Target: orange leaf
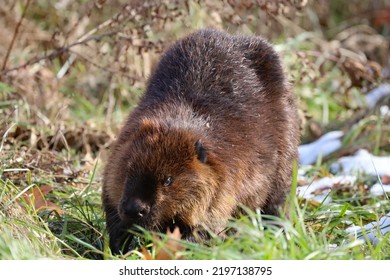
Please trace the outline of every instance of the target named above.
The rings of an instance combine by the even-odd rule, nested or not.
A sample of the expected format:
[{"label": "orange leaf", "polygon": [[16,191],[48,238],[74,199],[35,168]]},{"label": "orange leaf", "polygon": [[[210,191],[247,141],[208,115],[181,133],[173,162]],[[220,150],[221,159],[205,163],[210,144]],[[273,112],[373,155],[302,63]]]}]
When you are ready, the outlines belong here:
[{"label": "orange leaf", "polygon": [[29,190],[28,192],[24,193],[22,199],[28,204],[33,204],[36,211],[41,211],[45,209],[49,209],[54,210],[59,214],[62,215],[63,213],[62,209],[56,204],[45,199],[45,195],[46,195],[53,190],[53,187],[47,185],[43,185],[39,187],[35,187]]},{"label": "orange leaf", "polygon": [[[176,253],[183,251],[183,247],[180,243],[181,235],[180,230],[177,226],[172,233],[168,228],[167,232],[168,238],[167,242],[160,247],[157,252],[156,257],[157,260],[170,260],[175,259]],[[182,258],[177,258],[180,259]]]},{"label": "orange leaf", "polygon": [[182,245],[180,243],[181,235],[180,231],[178,227],[176,227],[172,233],[168,228],[167,233],[168,239],[165,243],[161,244],[161,240],[157,235],[153,234],[153,238],[157,241],[158,244],[152,244],[157,247],[156,250],[156,254],[155,258],[152,257],[145,247],[141,247],[141,249],[143,256],[145,260],[163,260],[182,259],[182,257],[176,258],[176,254],[184,249]]},{"label": "orange leaf", "polygon": [[141,246],[143,247],[141,248],[143,256],[145,260],[150,260],[154,259],[152,257],[145,247]]}]

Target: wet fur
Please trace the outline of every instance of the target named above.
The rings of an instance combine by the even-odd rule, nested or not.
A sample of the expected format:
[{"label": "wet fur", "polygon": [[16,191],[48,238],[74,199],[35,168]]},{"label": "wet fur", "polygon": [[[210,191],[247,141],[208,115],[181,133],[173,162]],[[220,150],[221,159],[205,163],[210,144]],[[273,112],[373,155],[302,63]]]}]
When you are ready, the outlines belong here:
[{"label": "wet fur", "polygon": [[[103,200],[112,252],[127,251],[127,230],[136,224],[148,229],[165,232],[172,224],[179,226],[185,238],[191,238],[193,231],[205,227],[217,232],[223,229],[228,221],[237,211],[240,203],[251,209],[261,208],[264,214],[278,215],[290,189],[293,163],[297,156],[299,129],[296,107],[290,87],[284,75],[279,57],[270,44],[258,37],[236,36],[213,30],[200,30],[177,42],[162,55],[160,62],[151,77],[145,94],[125,123],[113,147],[104,171]],[[168,177],[173,178],[171,186],[164,186]],[[134,212],[126,212],[127,207]]]}]

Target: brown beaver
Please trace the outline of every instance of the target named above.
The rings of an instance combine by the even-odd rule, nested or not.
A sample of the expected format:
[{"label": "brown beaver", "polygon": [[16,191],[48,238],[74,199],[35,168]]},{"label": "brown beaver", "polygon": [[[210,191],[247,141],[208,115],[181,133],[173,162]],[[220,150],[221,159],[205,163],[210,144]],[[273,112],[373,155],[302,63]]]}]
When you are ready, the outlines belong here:
[{"label": "brown beaver", "polygon": [[260,208],[264,214],[278,215],[291,187],[292,167],[297,155],[299,128],[296,105],[289,85],[284,75],[279,57],[270,44],[258,37],[236,36],[209,29],[196,32],[177,42],[164,53],[149,81],[147,89],[138,106],[129,116],[113,147],[104,172],[103,200],[112,253],[126,252],[128,245],[125,241],[128,236],[127,230],[136,225],[152,230],[165,232],[167,228],[178,226],[184,238],[191,238],[195,230],[207,228],[217,233],[225,227],[228,220],[244,205],[250,209]]}]

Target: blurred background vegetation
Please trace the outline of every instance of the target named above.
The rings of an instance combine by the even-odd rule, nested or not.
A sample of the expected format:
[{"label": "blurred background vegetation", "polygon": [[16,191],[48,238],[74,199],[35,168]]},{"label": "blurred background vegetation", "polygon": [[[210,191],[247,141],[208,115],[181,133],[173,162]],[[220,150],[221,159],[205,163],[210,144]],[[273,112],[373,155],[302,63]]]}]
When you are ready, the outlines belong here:
[{"label": "blurred background vegetation", "polygon": [[[40,212],[39,218],[44,220],[54,234],[47,238],[60,239],[59,243],[75,242],[83,248],[83,256],[89,256],[84,248],[103,248],[103,221],[100,210],[100,169],[109,147],[128,112],[135,106],[144,89],[148,78],[162,51],[180,37],[202,27],[213,27],[235,33],[262,36],[275,44],[283,59],[286,72],[294,86],[295,93],[299,101],[302,123],[302,142],[312,141],[331,129],[356,130],[353,140],[343,147],[335,157],[350,154],[363,146],[378,155],[388,154],[390,150],[390,136],[389,113],[379,119],[379,109],[390,105],[390,97],[385,98],[374,108],[367,107],[364,95],[379,85],[390,82],[390,0],[277,0],[273,1],[259,0],[186,0],[182,1],[102,0],[2,0],[0,7],[0,134],[2,138],[0,150],[0,181],[3,187],[14,190],[1,196],[4,202],[8,196],[8,206],[20,196],[20,189],[49,186],[43,208],[50,208],[46,199],[52,201],[51,209],[59,208],[56,215],[74,217],[72,234],[48,212]],[[0,237],[0,246],[7,243],[10,236],[23,236],[23,231],[19,232],[9,224],[3,222],[0,227],[11,234]],[[82,254],[68,244],[56,247],[51,250],[66,250],[71,255]],[[29,209],[25,204],[24,208],[1,213],[15,217]]]},{"label": "blurred background vegetation", "polygon": [[[255,34],[260,35],[277,44],[286,65],[286,71],[294,85],[296,94],[301,100],[301,110],[306,113],[305,119],[313,120],[318,126],[309,131],[314,138],[323,133],[322,128],[337,119],[338,124],[351,118],[364,104],[362,94],[390,77],[389,55],[390,11],[388,0],[360,1],[305,0],[265,1],[257,0],[229,1],[118,1],[70,1],[66,0],[52,1],[37,0],[25,1],[5,0],[0,10],[1,42],[0,46],[2,87],[9,86],[14,90],[3,89],[1,99],[7,105],[13,102],[20,105],[18,111],[1,108],[2,113],[12,118],[3,118],[1,125],[3,134],[13,117],[22,122],[25,115],[38,131],[42,127],[54,129],[63,123],[61,131],[69,133],[65,137],[71,147],[91,148],[95,152],[115,134],[125,114],[133,107],[145,87],[145,83],[162,51],[175,40],[193,30],[203,27],[221,28],[233,33]],[[47,147],[54,139],[44,139],[43,135],[37,135],[32,143]],[[68,131],[67,127],[91,134],[82,144],[79,135]],[[64,148],[60,140],[50,144]]]}]

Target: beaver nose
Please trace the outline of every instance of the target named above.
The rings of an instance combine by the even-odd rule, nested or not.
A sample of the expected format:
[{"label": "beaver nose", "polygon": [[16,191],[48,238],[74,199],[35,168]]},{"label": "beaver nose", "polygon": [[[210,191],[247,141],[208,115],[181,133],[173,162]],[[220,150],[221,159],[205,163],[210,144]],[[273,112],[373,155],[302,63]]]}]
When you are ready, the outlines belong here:
[{"label": "beaver nose", "polygon": [[150,211],[150,206],[145,203],[139,199],[133,199],[129,200],[126,200],[122,202],[122,209],[124,214],[129,218],[137,219],[145,217]]}]

